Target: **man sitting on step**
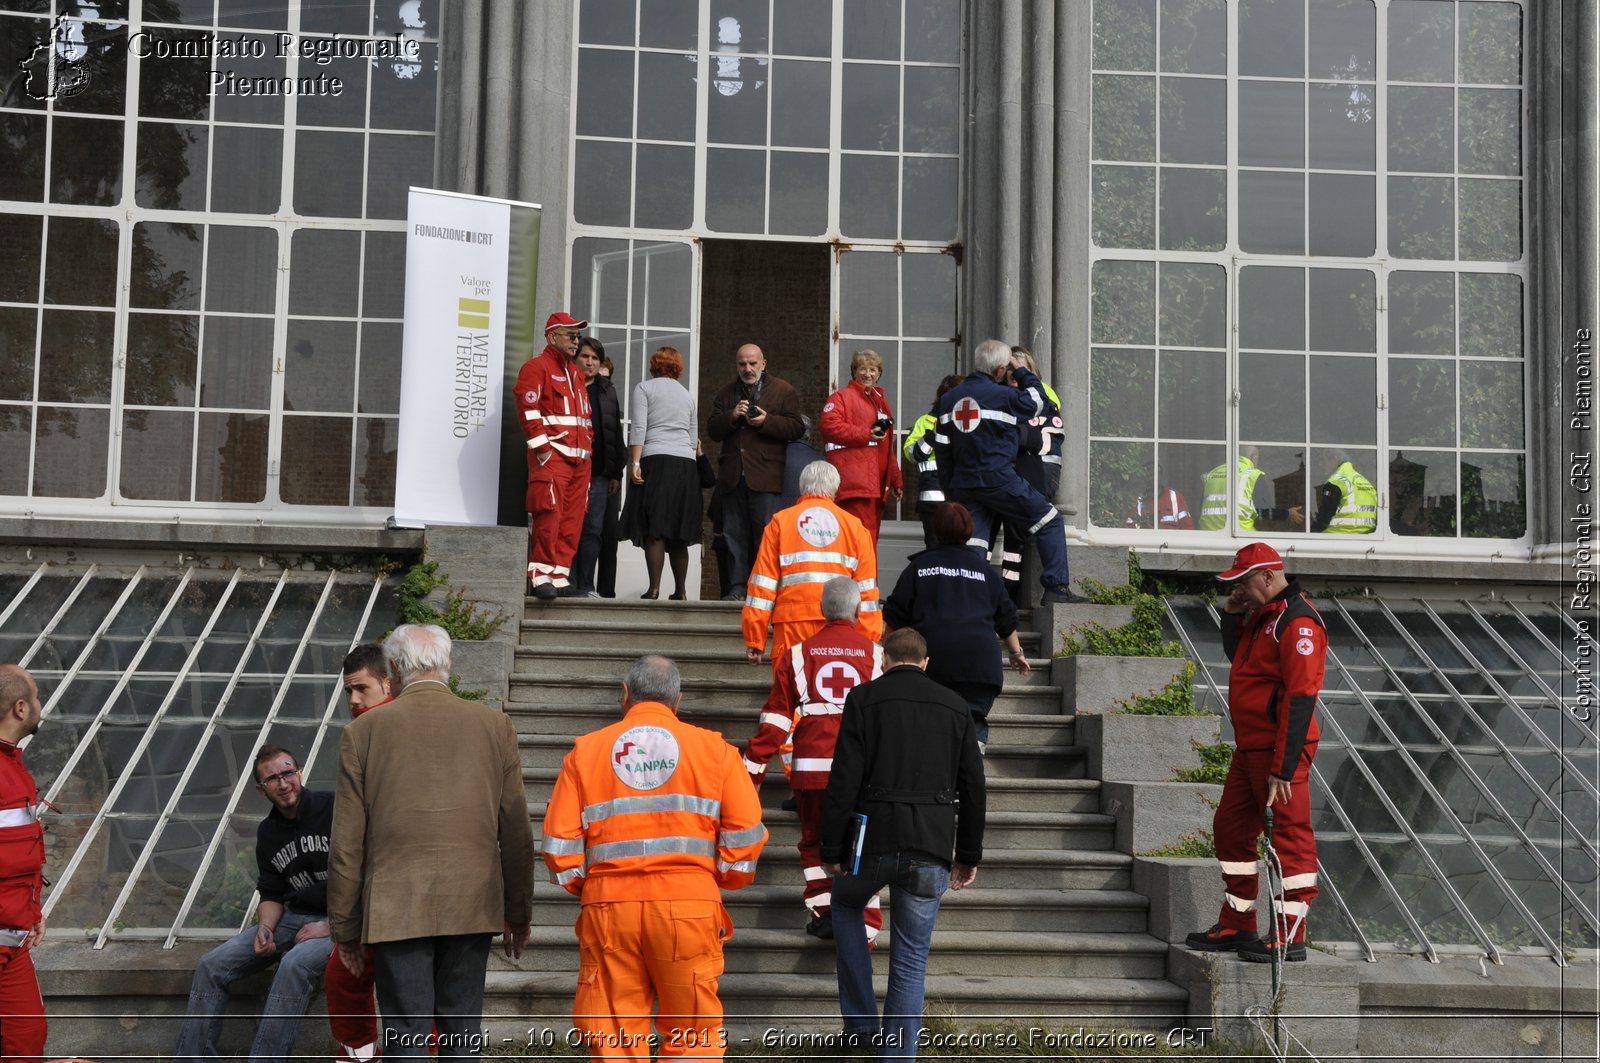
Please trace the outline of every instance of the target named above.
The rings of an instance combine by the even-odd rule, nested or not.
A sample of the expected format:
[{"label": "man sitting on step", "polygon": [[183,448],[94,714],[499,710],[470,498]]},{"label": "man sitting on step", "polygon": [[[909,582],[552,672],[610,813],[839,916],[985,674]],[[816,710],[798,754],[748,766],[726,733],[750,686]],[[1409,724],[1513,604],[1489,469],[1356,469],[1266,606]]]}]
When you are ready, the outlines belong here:
[{"label": "man sitting on step", "polygon": [[[803,899],[811,918],[806,932],[821,939],[833,939],[831,907],[832,878],[821,866],[820,852],[822,809],[844,700],[851,689],[882,674],[881,648],[854,629],[862,597],[854,579],[837,577],[822,585],[821,608],[826,623],[822,630],[794,646],[776,662],[772,689],[761,713],[759,727],[743,753],[744,763],[758,789],[772,757],[793,733],[794,756],[789,780],[800,821],[799,855],[804,884]],[[869,942],[877,937],[882,921],[879,896],[872,896],[865,913]]]}]

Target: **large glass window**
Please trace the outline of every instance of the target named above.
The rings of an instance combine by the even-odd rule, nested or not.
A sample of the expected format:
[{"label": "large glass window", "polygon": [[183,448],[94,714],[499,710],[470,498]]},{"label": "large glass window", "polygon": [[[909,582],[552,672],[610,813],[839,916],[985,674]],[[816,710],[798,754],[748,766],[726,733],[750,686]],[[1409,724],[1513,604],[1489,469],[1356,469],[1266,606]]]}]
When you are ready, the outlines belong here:
[{"label": "large glass window", "polygon": [[1518,0],[1095,0],[1093,52],[1093,243],[1090,460],[1091,519],[1096,525],[1154,528],[1165,507],[1148,501],[1177,494],[1206,531],[1389,535],[1516,539],[1526,534],[1526,428],[1524,360],[1523,11]]},{"label": "large glass window", "polygon": [[[35,499],[32,508],[82,513],[198,508],[218,516],[295,506],[328,506],[327,520],[369,519],[359,509],[392,504],[398,402],[405,188],[431,182],[438,61],[438,0],[378,0],[342,5],[144,3],[136,26],[126,20],[127,6],[55,0],[27,13],[0,12],[0,49],[37,60],[0,100],[0,135],[9,162],[0,182],[0,434],[7,446],[0,495]],[[50,99],[47,56],[55,61],[57,93]]]}]

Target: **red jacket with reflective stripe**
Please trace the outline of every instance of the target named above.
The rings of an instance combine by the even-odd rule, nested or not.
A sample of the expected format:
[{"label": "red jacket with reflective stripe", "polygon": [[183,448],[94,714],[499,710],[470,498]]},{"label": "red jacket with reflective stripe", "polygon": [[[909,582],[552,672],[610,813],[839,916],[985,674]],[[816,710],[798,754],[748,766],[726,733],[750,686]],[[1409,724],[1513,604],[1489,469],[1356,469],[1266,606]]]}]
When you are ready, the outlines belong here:
[{"label": "red jacket with reflective stripe", "polygon": [[564,456],[588,460],[593,448],[593,431],[586,379],[582,370],[555,348],[547,346],[541,354],[524,363],[518,375],[514,390],[519,419],[527,442],[530,478],[540,467],[539,456],[549,448]]},{"label": "red jacket with reflective stripe", "polygon": [[746,602],[741,618],[746,647],[764,648],[771,623],[813,622],[822,620],[821,601],[822,586],[830,579],[842,575],[856,580],[861,593],[861,609],[856,629],[875,642],[882,634],[882,619],[875,546],[859,520],[825,497],[804,495],[797,504],[776,514],[768,523],[748,580]]},{"label": "red jacket with reflective stripe", "polygon": [[839,471],[841,483],[835,499],[869,498],[883,500],[890,489],[901,490],[902,478],[892,430],[881,441],[872,439],[871,431],[879,415],[893,418],[884,393],[878,386],[868,390],[854,380],[828,397],[823,407],[818,426],[827,446],[826,459]]},{"label": "red jacket with reflective stripe", "polygon": [[1323,685],[1327,639],[1323,618],[1300,591],[1298,583],[1292,580],[1282,593],[1251,613],[1222,617],[1223,649],[1232,657],[1228,702],[1238,750],[1243,752],[1272,750],[1272,774],[1291,780],[1304,747],[1318,742],[1321,733],[1314,715],[1315,701]]},{"label": "red jacket with reflective stripe", "polygon": [[0,929],[30,929],[40,920],[45,852],[37,785],[22,762],[20,748],[0,741]]},{"label": "red jacket with reflective stripe", "polygon": [[826,789],[843,703],[850,689],[882,674],[882,648],[857,632],[850,620],[831,620],[821,631],[793,647],[777,663],[770,695],[762,709],[759,727],[747,746],[744,757],[751,774],[760,774],[793,731],[793,760],[790,782],[792,789]]},{"label": "red jacket with reflective stripe", "polygon": [[720,900],[719,889],[738,889],[753,882],[757,859],[767,838],[757,794],[737,750],[720,734],[684,723],[668,708],[654,701],[632,705],[621,721],[581,737],[564,760],[544,818],[542,852],[553,881],[588,903],[695,899]]}]

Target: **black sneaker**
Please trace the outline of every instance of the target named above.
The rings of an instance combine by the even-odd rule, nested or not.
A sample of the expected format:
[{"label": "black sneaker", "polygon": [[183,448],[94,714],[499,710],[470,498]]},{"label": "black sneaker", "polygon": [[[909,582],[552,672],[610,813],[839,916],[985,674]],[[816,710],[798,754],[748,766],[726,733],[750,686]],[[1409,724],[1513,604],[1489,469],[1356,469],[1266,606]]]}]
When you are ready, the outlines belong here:
[{"label": "black sneaker", "polygon": [[552,583],[541,583],[533,588],[532,594],[535,598],[546,601],[558,598],[558,590]]},{"label": "black sneaker", "polygon": [[834,936],[832,923],[831,912],[827,912],[811,920],[806,927],[806,934],[824,940],[832,940]]},{"label": "black sneaker", "polygon": [[798,805],[796,799],[792,796],[783,799],[780,804],[780,809],[784,811],[793,812],[798,812]]},{"label": "black sneaker", "polygon": [[1065,587],[1052,587],[1045,590],[1042,596],[1041,604],[1088,604],[1092,601],[1087,597],[1078,594]]},{"label": "black sneaker", "polygon": [[1281,957],[1284,962],[1304,962],[1307,958],[1307,948],[1304,942],[1290,942],[1286,948],[1277,940],[1263,941],[1256,937],[1254,941],[1242,942],[1235,949],[1241,959],[1258,963],[1267,963],[1272,961],[1275,953],[1281,953]]},{"label": "black sneaker", "polygon": [[1190,933],[1186,939],[1186,945],[1193,950],[1211,952],[1238,951],[1246,946],[1260,943],[1260,935],[1253,931],[1238,931],[1224,928],[1219,922],[1206,931]]},{"label": "black sneaker", "polygon": [[587,592],[573,585],[569,585],[568,587],[557,590],[557,597],[564,598],[578,598],[587,596]]}]

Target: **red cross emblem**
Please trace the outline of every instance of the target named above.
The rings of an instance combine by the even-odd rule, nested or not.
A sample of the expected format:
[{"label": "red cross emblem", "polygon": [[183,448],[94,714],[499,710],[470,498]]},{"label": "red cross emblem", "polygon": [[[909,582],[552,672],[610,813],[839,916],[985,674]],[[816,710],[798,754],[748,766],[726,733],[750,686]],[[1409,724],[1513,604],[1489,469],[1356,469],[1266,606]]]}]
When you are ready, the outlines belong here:
[{"label": "red cross emblem", "polygon": [[841,705],[848,694],[860,681],[859,673],[845,662],[833,661],[823,666],[816,675],[816,687],[830,704]]},{"label": "red cross emblem", "polygon": [[953,408],[951,416],[958,430],[968,434],[973,431],[981,419],[981,409],[977,402],[971,397],[965,397],[958,401]]}]

